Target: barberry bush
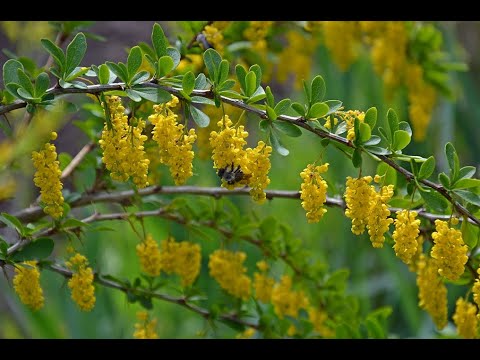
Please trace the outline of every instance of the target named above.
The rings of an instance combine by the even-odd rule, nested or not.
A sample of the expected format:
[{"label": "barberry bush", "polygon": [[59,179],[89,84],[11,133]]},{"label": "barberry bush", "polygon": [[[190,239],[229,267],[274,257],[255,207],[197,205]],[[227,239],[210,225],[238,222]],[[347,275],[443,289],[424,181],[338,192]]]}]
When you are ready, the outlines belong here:
[{"label": "barberry bush", "polygon": [[85,58],[92,42],[109,41],[90,31],[91,22],[2,22],[1,29],[18,48],[3,50],[8,59],[2,64],[0,170],[0,265],[4,273],[0,281],[0,337],[74,337],[133,338],[204,337],[227,338],[321,338],[478,337],[480,294],[478,239],[480,222],[480,180],[475,177],[476,167],[463,161],[453,134],[447,139],[436,132],[447,116],[434,110],[457,101],[455,75],[466,70],[441,24],[421,22],[315,21],[190,21],[154,24],[150,33],[122,53],[122,60],[87,64]]}]

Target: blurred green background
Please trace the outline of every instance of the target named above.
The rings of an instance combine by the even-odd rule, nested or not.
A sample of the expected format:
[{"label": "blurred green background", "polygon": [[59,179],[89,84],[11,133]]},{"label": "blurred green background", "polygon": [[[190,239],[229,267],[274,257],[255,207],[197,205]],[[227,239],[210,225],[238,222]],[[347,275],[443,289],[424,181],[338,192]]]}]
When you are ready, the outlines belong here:
[{"label": "blurred green background", "polygon": [[[390,336],[429,338],[439,336],[427,313],[419,309],[415,276],[395,255],[390,246],[373,250],[366,234],[358,237],[351,234],[350,221],[337,208],[330,208],[319,224],[308,224],[299,200],[275,199],[263,205],[254,204],[248,197],[232,197],[228,198],[238,207],[243,217],[255,213],[261,217],[272,216],[291,227],[294,234],[315,257],[326,263],[331,271],[343,268],[350,269],[347,292],[358,296],[363,314],[380,306],[392,306],[393,312],[388,321]],[[102,287],[96,287],[97,304],[91,313],[82,313],[71,300],[65,279],[45,270],[41,277],[47,304],[41,311],[33,312],[21,303],[4,276],[0,276],[0,338],[131,338],[134,330],[135,314],[140,308],[139,304],[130,305],[122,292]],[[479,125],[480,109],[478,103],[480,80],[478,52],[479,48],[480,22],[442,22],[437,24],[444,35],[445,49],[455,59],[465,61],[470,68],[467,72],[455,74],[450,80],[456,97],[454,102],[439,98],[426,139],[423,143],[411,143],[404,152],[427,157],[433,154],[437,159],[437,170],[444,171],[446,167],[443,151],[444,144],[450,140],[454,143],[459,154],[461,164],[478,166],[480,159]],[[390,104],[384,99],[382,80],[374,73],[368,54],[364,54],[345,72],[340,72],[323,45],[314,53],[312,75],[322,74],[327,86],[327,99],[342,99],[346,108],[365,110],[372,106],[377,107],[381,124],[389,107],[393,107],[402,121],[408,116],[405,98],[397,95]],[[116,231],[86,232],[80,247],[95,268],[103,273],[133,279],[140,273],[135,251],[137,240],[127,223],[115,221],[104,224]],[[100,64],[107,60],[125,61],[125,50],[141,41],[148,42],[153,22],[111,22],[94,23],[89,31],[106,37],[108,42],[89,41],[84,65]],[[273,153],[270,189],[298,190],[301,182],[300,173],[307,164],[316,160],[321,147],[317,137],[304,131],[301,138],[281,138],[291,154],[285,158]],[[146,229],[159,241],[171,232],[178,240],[189,239],[202,244],[202,269],[198,285],[212,298],[208,302],[229,301],[208,275],[208,255],[220,245],[219,238],[207,242],[184,228],[161,219],[151,218],[145,220]],[[158,334],[160,338],[198,338],[207,324],[197,315],[176,305],[155,301],[153,313],[158,320]],[[357,171],[338,150],[329,147],[323,159],[331,164],[326,179],[336,194],[343,193],[346,176],[353,176]],[[5,28],[0,31],[0,47],[35,57],[39,65],[44,63],[46,55],[39,47],[39,38],[51,35],[37,23],[38,30],[29,32],[31,39],[14,42],[7,35]],[[70,121],[59,133],[57,151],[74,155],[88,140]],[[20,194],[17,198],[2,205],[2,211],[12,211],[27,206],[37,196],[30,174],[19,174]],[[194,176],[187,182],[191,185],[218,186],[219,182],[210,161],[196,158],[194,164]],[[256,260],[262,259],[259,250],[240,242],[237,247],[248,253],[247,267],[252,275]],[[301,99],[301,94],[293,91],[291,84],[280,84],[273,81],[274,93],[296,100]],[[206,337],[234,337],[237,332],[219,323],[216,333],[209,330]],[[251,134],[249,144],[259,139],[257,117],[248,117],[247,127]],[[177,24],[160,22],[172,42]],[[93,206],[74,211],[78,219],[92,214]],[[212,202],[216,200],[184,196],[194,208],[201,201]],[[377,165],[368,160],[364,167],[364,174],[373,174]],[[461,288],[448,286],[450,299],[456,298]],[[171,185],[168,169],[164,168],[161,183]],[[58,240],[56,253],[63,257],[65,241]],[[449,315],[453,312],[454,301],[449,301]],[[1,65],[7,60],[7,55],[0,54]],[[449,324],[444,333],[452,332],[453,325]],[[112,206],[117,212],[122,209],[118,206]]]}]

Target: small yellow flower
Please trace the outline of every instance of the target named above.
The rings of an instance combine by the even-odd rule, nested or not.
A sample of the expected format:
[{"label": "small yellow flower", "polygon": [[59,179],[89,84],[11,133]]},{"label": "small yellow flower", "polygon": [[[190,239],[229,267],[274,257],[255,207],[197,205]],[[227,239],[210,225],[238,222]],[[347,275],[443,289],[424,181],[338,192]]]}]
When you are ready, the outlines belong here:
[{"label": "small yellow flower", "polygon": [[66,263],[67,267],[74,273],[68,282],[68,286],[71,290],[71,297],[83,311],[91,311],[95,305],[96,299],[94,294],[95,290],[94,285],[93,287],[94,276],[92,268],[88,266],[88,259],[83,255],[76,253]]},{"label": "small yellow flower", "polygon": [[477,334],[478,323],[477,314],[477,309],[475,305],[467,301],[462,298],[459,298],[456,303],[456,308],[454,316],[453,314],[453,319],[456,326],[458,334],[463,338],[468,339],[474,339],[478,337]]},{"label": "small yellow flower", "polygon": [[362,234],[365,230],[369,216],[370,204],[371,199],[375,194],[373,187],[368,184],[372,181],[372,176],[367,176],[360,178],[355,178],[347,177],[346,188],[345,195],[344,195],[347,208],[345,214],[348,218],[352,219],[352,233],[358,235]]},{"label": "small yellow flower", "polygon": [[137,317],[138,321],[135,325],[135,331],[133,337],[137,339],[159,339],[158,335],[155,329],[157,325],[157,319],[149,319],[149,314],[145,311],[137,311]]},{"label": "small yellow flower", "polygon": [[393,223],[393,219],[389,218],[390,214],[390,210],[388,208],[387,203],[393,195],[393,185],[386,186],[382,186],[378,193],[372,190],[369,208],[369,214],[367,220],[368,233],[373,247],[378,248],[382,248],[385,239],[384,234],[388,231],[390,223]]},{"label": "small yellow flower", "polygon": [[342,71],[346,71],[349,67],[357,58],[359,53],[360,37],[360,30],[358,22],[354,21],[322,21],[325,45],[330,52],[335,63]]},{"label": "small yellow flower", "polygon": [[40,284],[40,273],[38,269],[36,261],[26,261],[21,264],[17,264],[15,268],[15,276],[13,280],[13,283],[15,291],[19,296],[22,302],[34,310],[38,310],[42,308],[44,304],[44,300],[43,291]]},{"label": "small yellow flower", "polygon": [[395,243],[394,250],[397,256],[406,264],[411,264],[412,259],[417,252],[418,243],[417,239],[419,232],[420,220],[415,218],[418,216],[416,211],[401,210],[396,213],[395,225],[395,229],[392,236]]},{"label": "small yellow flower", "polygon": [[161,269],[161,256],[159,247],[157,243],[149,233],[144,241],[136,246],[136,251],[141,265],[142,271],[151,276],[159,276]]},{"label": "small yellow flower", "polygon": [[311,306],[308,310],[308,314],[309,320],[312,324],[315,331],[323,337],[327,338],[335,335],[333,330],[326,326],[325,323],[328,318],[328,316],[326,312],[320,309]]},{"label": "small yellow flower", "polygon": [[237,334],[236,338],[239,339],[249,339],[253,337],[257,331],[253,328],[250,327],[248,328],[242,332],[238,334]]},{"label": "small yellow flower", "polygon": [[326,200],[326,195],[328,186],[326,182],[320,174],[327,172],[329,164],[326,163],[320,166],[314,166],[313,164],[309,164],[300,174],[303,180],[300,193],[301,193],[302,206],[306,212],[307,221],[310,223],[315,223],[320,221],[320,220],[327,211],[323,206]]},{"label": "small yellow flower", "polygon": [[210,274],[226,292],[235,297],[246,300],[250,297],[251,291],[251,279],[246,274],[246,268],[242,265],[246,259],[246,254],[243,252],[232,252],[228,250],[219,249],[210,254],[209,263]]},{"label": "small yellow flower", "polygon": [[307,310],[309,305],[309,301],[303,291],[292,291],[292,280],[290,276],[284,275],[279,282],[273,288],[271,296],[271,301],[274,307],[274,310],[278,317],[282,318],[285,316],[289,316],[297,318],[299,310],[303,308]]},{"label": "small yellow flower", "polygon": [[[477,305],[480,306],[480,280],[478,276],[475,280],[473,287],[472,286],[473,298],[474,300]],[[477,274],[479,274],[480,276],[480,268],[477,269]]]},{"label": "small yellow flower", "polygon": [[213,46],[213,48],[219,52],[221,54],[223,53],[224,47],[224,38],[222,33],[219,29],[214,26],[210,25],[206,25],[203,31],[203,33],[208,43]]},{"label": "small yellow flower", "polygon": [[[41,200],[45,205],[44,212],[56,219],[60,218],[63,214],[63,207],[64,199],[62,193],[63,184],[60,179],[61,173],[59,162],[57,158],[56,146],[50,143],[46,143],[43,150],[39,152],[33,151],[32,156],[33,163],[36,169],[34,180],[35,185],[40,188]],[[51,135],[52,140],[56,139],[57,135],[54,131]]]},{"label": "small yellow flower", "polygon": [[248,167],[251,174],[248,180],[248,185],[251,187],[250,194],[255,202],[261,203],[265,202],[266,196],[264,189],[271,183],[268,175],[271,165],[269,157],[272,151],[272,147],[266,145],[263,141],[259,141],[257,146],[253,149],[249,148],[246,149],[246,155],[249,164]]}]

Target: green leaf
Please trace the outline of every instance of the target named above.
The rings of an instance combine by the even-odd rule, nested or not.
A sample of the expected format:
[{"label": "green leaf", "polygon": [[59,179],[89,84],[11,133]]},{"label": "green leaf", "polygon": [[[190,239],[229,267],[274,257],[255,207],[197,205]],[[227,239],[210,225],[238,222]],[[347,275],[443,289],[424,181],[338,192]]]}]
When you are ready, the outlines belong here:
[{"label": "green leaf", "polygon": [[30,79],[25,73],[23,69],[18,69],[17,72],[19,82],[18,84],[27,92],[33,97],[34,97],[34,88],[32,83]]},{"label": "green leaf", "polygon": [[210,119],[205,113],[198,109],[193,106],[190,106],[190,110],[192,117],[195,122],[199,127],[203,128],[208,126],[210,122]]},{"label": "green leaf", "polygon": [[479,232],[479,228],[469,223],[468,218],[464,218],[464,220],[461,225],[462,238],[467,246],[471,249],[476,246],[478,242]]},{"label": "green leaf", "polygon": [[177,48],[173,47],[167,47],[167,55],[171,57],[173,61],[174,65],[174,69],[178,66],[181,60],[181,55]]},{"label": "green leaf", "polygon": [[302,132],[299,127],[289,122],[281,121],[277,121],[273,122],[273,127],[290,137],[298,137],[302,135]]},{"label": "green leaf", "polygon": [[267,105],[266,106],[266,112],[270,120],[275,120],[277,119],[277,115],[274,110],[274,109]]},{"label": "green leaf", "polygon": [[246,88],[246,96],[250,97],[255,93],[256,87],[256,76],[254,72],[250,71],[251,72],[248,72],[245,78]]},{"label": "green leaf", "polygon": [[155,23],[152,30],[151,38],[152,44],[158,59],[165,55],[167,55],[167,51],[168,41],[164,34],[163,30],[159,24]]},{"label": "green leaf", "polygon": [[246,94],[246,86],[245,79],[247,72],[245,68],[242,65],[238,64],[237,64],[235,68],[237,78],[239,82],[244,94]]},{"label": "green leaf", "polygon": [[270,133],[270,141],[274,150],[283,156],[287,156],[289,154],[289,150],[283,147],[278,138],[274,133],[273,131],[271,132]]},{"label": "green leaf", "polygon": [[265,98],[266,96],[265,92],[263,88],[264,87],[259,86],[253,94],[253,95],[250,96],[246,102],[247,104],[251,104],[259,101]]},{"label": "green leaf", "polygon": [[270,86],[267,86],[265,90],[266,96],[266,104],[269,106],[273,108],[275,107],[275,103],[273,94],[271,90]]},{"label": "green leaf", "polygon": [[12,260],[17,261],[23,261],[35,259],[36,260],[42,260],[50,256],[53,251],[54,247],[54,241],[50,238],[43,237],[35,240],[25,245],[22,249],[17,252],[12,256]]},{"label": "green leaf", "polygon": [[367,329],[369,339],[370,338],[379,339],[383,339],[387,337],[384,330],[377,319],[373,317],[367,317],[365,320],[365,325]]},{"label": "green leaf", "polygon": [[165,76],[171,72],[174,68],[174,63],[171,57],[167,55],[165,55],[160,58],[158,62],[157,77],[161,78]]},{"label": "green leaf", "polygon": [[22,98],[28,101],[37,99],[31,94],[23,88],[21,87],[20,86],[17,90],[17,94]]},{"label": "green leaf", "polygon": [[138,91],[131,89],[126,89],[125,91],[129,98],[136,102],[140,102],[142,99],[142,97],[140,96]]},{"label": "green leaf", "polygon": [[261,84],[262,72],[260,66],[257,64],[253,64],[255,65],[250,66],[249,71],[250,71],[254,72],[256,76],[256,80],[255,89],[257,89],[260,85]]},{"label": "green leaf", "polygon": [[213,81],[215,80],[216,72],[219,66],[222,59],[219,53],[213,49],[209,47],[203,54],[203,56],[204,62],[208,72],[209,78]]},{"label": "green leaf", "polygon": [[352,163],[355,168],[360,168],[362,164],[362,157],[361,150],[358,148],[356,148],[353,153],[352,156]]},{"label": "green leaf", "polygon": [[364,143],[364,145],[369,146],[376,145],[380,143],[381,142],[381,138],[379,136],[375,135],[371,135],[370,139]]},{"label": "green leaf", "polygon": [[70,219],[66,219],[62,224],[63,229],[64,228],[81,227],[89,227],[90,225],[90,224],[83,222],[74,218],[68,218]]},{"label": "green leaf", "polygon": [[337,100],[328,100],[324,102],[328,107],[329,105],[329,111],[324,115],[329,115],[334,113],[339,110],[342,106],[343,104],[341,101]]},{"label": "green leaf", "polygon": [[435,169],[435,159],[432,155],[421,165],[418,176],[418,180],[426,179],[431,176],[433,172]]},{"label": "green leaf", "polygon": [[466,167],[462,167],[459,171],[458,177],[459,179],[466,178],[472,178],[476,171],[476,168],[473,166],[464,166]]},{"label": "green leaf", "polygon": [[311,85],[311,103],[316,103],[322,101],[325,95],[326,89],[325,83],[323,78],[319,75],[318,75],[312,80]]},{"label": "green leaf", "polygon": [[380,136],[387,144],[391,144],[391,141],[390,134],[386,132],[384,128],[383,127],[379,127],[378,130]]},{"label": "green leaf", "polygon": [[396,186],[397,182],[397,174],[396,170],[391,167],[387,164],[381,161],[377,167],[376,175],[377,174],[381,176],[384,176],[383,183],[386,185],[391,185],[389,184]]},{"label": "green leaf", "polygon": [[235,80],[231,79],[227,79],[217,88],[219,92],[220,91],[227,91],[234,87],[236,83]]},{"label": "green leaf", "polygon": [[402,130],[398,130],[394,132],[393,139],[394,139],[393,143],[393,147],[394,151],[401,150],[403,149],[410,143],[411,139],[410,135],[406,131]]},{"label": "green leaf", "polygon": [[23,236],[25,231],[23,226],[21,222],[14,216],[4,212],[2,212],[0,216],[0,221],[2,222],[9,227],[15,229],[19,234]]},{"label": "green leaf", "polygon": [[321,103],[317,102],[311,106],[308,116],[310,118],[319,118],[323,117],[328,113],[329,109],[328,105],[324,104],[326,103]]},{"label": "green leaf", "polygon": [[166,91],[159,88],[142,85],[136,85],[130,90],[134,90],[137,95],[145,99],[153,102],[157,104],[163,103],[167,102],[171,100],[171,95]]},{"label": "green leaf", "polygon": [[224,59],[220,62],[218,69],[217,80],[217,84],[220,85],[224,83],[227,79],[229,74],[229,64],[228,60]]},{"label": "green leaf", "polygon": [[190,95],[194,89],[195,81],[195,76],[191,70],[184,75],[182,82],[182,87],[184,92],[188,95]]},{"label": "green leaf", "polygon": [[410,126],[407,122],[403,121],[401,122],[399,122],[399,130],[402,130],[407,132],[410,136],[411,138],[412,134],[412,130]]},{"label": "green leaf", "polygon": [[37,77],[35,81],[35,88],[34,93],[35,97],[41,97],[44,95],[50,84],[50,80],[48,74],[44,72],[41,72]]},{"label": "green leaf", "polygon": [[427,190],[421,190],[420,188],[420,194],[423,199],[424,199],[425,203],[427,206],[435,211],[440,212],[444,212],[448,207],[448,201],[441,195],[435,191],[431,190],[425,191]]},{"label": "green leaf", "polygon": [[450,171],[450,177],[453,183],[457,179],[459,171],[460,166],[459,165],[459,159],[456,151],[455,148],[452,143],[448,142],[445,146],[445,154],[449,165]]},{"label": "green leaf", "polygon": [[261,131],[266,132],[269,127],[271,126],[272,122],[270,120],[264,119],[259,122],[259,127]]},{"label": "green leaf", "polygon": [[70,73],[74,71],[76,67],[80,64],[85,54],[87,47],[86,39],[84,33],[78,33],[67,47],[66,54],[66,58],[64,74],[66,78]]},{"label": "green leaf", "polygon": [[60,47],[59,47],[50,40],[48,39],[41,39],[41,43],[45,50],[52,56],[56,63],[61,74],[63,74],[66,66],[66,62],[65,55]]},{"label": "green leaf", "polygon": [[202,104],[213,105],[215,104],[213,100],[200,96],[192,96],[191,98],[191,102],[194,103],[198,103]]},{"label": "green leaf", "polygon": [[393,139],[396,131],[400,129],[399,128],[398,122],[399,124],[398,118],[395,112],[392,108],[390,108],[387,113],[387,118],[389,126],[390,132],[391,137],[389,138]]},{"label": "green leaf", "polygon": [[480,196],[477,194],[471,191],[467,190],[453,190],[453,192],[464,200],[468,202],[477,206],[480,206]]},{"label": "green leaf", "polygon": [[359,129],[360,139],[361,143],[364,143],[370,139],[371,135],[371,129],[369,125],[361,122],[359,125]]},{"label": "green leaf", "polygon": [[130,83],[133,87],[133,85],[137,85],[144,82],[150,78],[150,73],[147,71],[143,70],[134,75],[132,79],[130,79]]},{"label": "green leaf", "polygon": [[109,67],[105,64],[101,64],[98,69],[98,77],[100,84],[108,84],[109,82],[110,76],[110,72]]},{"label": "green leaf", "polygon": [[325,283],[325,287],[332,287],[336,289],[337,291],[342,292],[345,290],[347,281],[350,274],[349,270],[347,269],[339,269],[332,273],[329,277]]},{"label": "green leaf", "polygon": [[365,114],[364,122],[369,125],[371,129],[374,129],[377,119],[377,111],[376,107],[370,107]]},{"label": "green leaf", "polygon": [[293,102],[291,105],[291,108],[300,115],[300,116],[305,117],[305,109],[303,105],[297,102]]},{"label": "green leaf", "polygon": [[480,186],[480,180],[478,179],[470,179],[464,178],[466,179],[462,179],[458,180],[453,184],[452,189],[460,189],[471,188]]},{"label": "green leaf", "polygon": [[127,69],[129,81],[131,81],[134,75],[136,74],[142,63],[142,52],[140,47],[139,46],[135,46],[130,49],[130,51],[127,60]]},{"label": "green leaf", "polygon": [[65,168],[71,162],[72,158],[73,157],[69,154],[64,152],[62,152],[58,154],[58,160],[60,164],[60,169],[62,172]]},{"label": "green leaf", "polygon": [[200,73],[195,80],[195,84],[194,88],[198,90],[203,90],[208,88],[208,84],[205,75],[202,73]]},{"label": "green leaf", "polygon": [[285,99],[283,99],[276,104],[274,109],[277,114],[280,115],[284,114],[290,109],[291,105],[291,100],[287,98]]},{"label": "green leaf", "polygon": [[0,254],[4,255],[3,256],[3,258],[4,260],[7,255],[8,247],[9,247],[7,242],[2,238],[0,236]]},{"label": "green leaf", "polygon": [[450,189],[451,185],[450,178],[443,172],[441,173],[439,173],[438,177],[439,181],[446,189]]},{"label": "green leaf", "polygon": [[313,104],[312,103],[311,99],[312,101],[311,89],[307,83],[303,79],[303,86],[305,97],[306,98],[309,105]]},{"label": "green leaf", "polygon": [[122,67],[115,63],[106,61],[106,64],[111,71],[123,82],[126,83],[128,82],[128,74],[124,69],[124,67]]}]

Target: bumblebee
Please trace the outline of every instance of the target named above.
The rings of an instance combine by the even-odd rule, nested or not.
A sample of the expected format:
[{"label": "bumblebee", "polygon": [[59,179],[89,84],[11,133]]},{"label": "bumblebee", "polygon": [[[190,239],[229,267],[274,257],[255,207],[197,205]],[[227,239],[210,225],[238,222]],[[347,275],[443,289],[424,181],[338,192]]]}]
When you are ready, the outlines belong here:
[{"label": "bumblebee", "polygon": [[240,165],[239,165],[235,168],[233,161],[230,167],[228,165],[224,168],[220,168],[217,173],[218,177],[228,183],[226,184],[232,185],[250,177],[252,175],[246,174],[241,170]]}]

